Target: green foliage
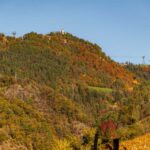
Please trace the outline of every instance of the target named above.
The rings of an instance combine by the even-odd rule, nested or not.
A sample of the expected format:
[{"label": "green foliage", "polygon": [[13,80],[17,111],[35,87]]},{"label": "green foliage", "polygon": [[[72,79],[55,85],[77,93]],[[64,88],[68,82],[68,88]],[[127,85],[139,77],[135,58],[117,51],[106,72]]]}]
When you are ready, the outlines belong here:
[{"label": "green foliage", "polygon": [[143,80],[150,81],[149,71],[150,72],[149,66],[141,65],[135,65],[131,63],[130,63],[126,66],[126,70],[127,69],[135,74],[136,78],[137,78],[141,80]]}]

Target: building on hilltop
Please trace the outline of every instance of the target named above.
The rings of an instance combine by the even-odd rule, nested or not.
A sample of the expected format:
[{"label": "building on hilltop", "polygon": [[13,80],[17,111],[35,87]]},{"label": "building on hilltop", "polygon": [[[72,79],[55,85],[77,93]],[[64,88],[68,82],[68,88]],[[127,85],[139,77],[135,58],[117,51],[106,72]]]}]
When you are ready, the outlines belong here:
[{"label": "building on hilltop", "polygon": [[61,29],[61,34],[64,35],[65,33],[64,29]]}]

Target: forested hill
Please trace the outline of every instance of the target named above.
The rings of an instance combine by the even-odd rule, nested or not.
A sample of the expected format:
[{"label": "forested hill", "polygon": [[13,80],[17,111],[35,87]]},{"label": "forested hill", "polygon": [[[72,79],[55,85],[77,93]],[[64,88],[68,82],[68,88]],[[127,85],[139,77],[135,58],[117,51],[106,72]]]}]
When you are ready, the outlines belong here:
[{"label": "forested hill", "polygon": [[40,83],[44,83],[52,87],[52,88],[57,87],[65,86],[67,84],[72,84],[81,83],[85,84],[89,86],[108,87],[113,87],[115,83],[120,81],[124,84],[125,88],[130,88],[132,85],[133,78],[132,74],[127,71],[108,57],[105,54],[99,46],[78,38],[68,33],[63,34],[59,33],[51,33],[47,35],[43,35],[34,33],[27,34],[20,38],[5,37],[1,35],[0,56],[0,70],[1,74],[5,74],[13,76],[16,74],[18,78],[25,79],[31,79],[35,81]]},{"label": "forested hill", "polygon": [[[137,75],[121,66],[106,55],[98,45],[96,45],[67,33],[56,32],[44,35],[31,32],[21,37],[15,37],[0,35],[0,116],[2,116],[0,123],[0,149],[10,149],[11,144],[17,149],[21,147],[24,149],[50,150],[49,149],[59,150],[72,149],[91,149],[97,128],[101,125],[108,127],[108,123],[116,127],[115,132],[124,139],[128,139],[137,135],[149,132],[143,129],[139,134],[140,129],[144,126],[145,122],[137,127],[137,123],[150,115],[148,107],[150,105],[149,98],[150,94],[144,91],[149,91],[149,85],[142,84],[143,81]],[[100,137],[112,137],[109,133],[102,132]],[[139,130],[133,130],[132,126]],[[141,87],[143,90],[141,93]]]}]

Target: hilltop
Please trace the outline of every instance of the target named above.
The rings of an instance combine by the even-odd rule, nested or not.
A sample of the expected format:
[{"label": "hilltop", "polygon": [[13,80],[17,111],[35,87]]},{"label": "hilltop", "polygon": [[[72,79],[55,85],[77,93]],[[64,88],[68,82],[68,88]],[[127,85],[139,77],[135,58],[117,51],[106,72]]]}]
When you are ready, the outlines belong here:
[{"label": "hilltop", "polygon": [[[0,115],[4,116],[0,124],[0,142],[3,147],[7,143],[13,143],[15,147],[21,146],[25,149],[40,149],[45,150],[50,148],[57,149],[64,149],[67,147],[71,149],[90,149],[92,145],[95,132],[97,127],[105,121],[110,120],[117,124],[117,133],[126,139],[139,135],[137,131],[132,131],[132,126],[146,117],[150,116],[150,113],[147,107],[149,104],[149,93],[145,92],[149,90],[149,85],[143,83],[142,79],[138,75],[115,62],[104,53],[100,46],[89,42],[67,33],[63,34],[59,32],[52,33],[45,35],[32,32],[17,38],[3,35],[2,33],[0,36],[0,92],[1,104]],[[143,131],[139,134],[143,134],[149,131]],[[143,92],[140,91],[142,87]]]},{"label": "hilltop", "polygon": [[[7,37],[3,38],[1,46],[0,64],[1,74],[14,75],[14,73],[20,78],[28,78],[36,81],[41,83],[45,83],[53,87],[59,84],[64,84],[65,80],[72,82],[81,82],[81,81],[90,86],[108,87],[112,87],[115,81],[121,79],[124,84],[125,82],[125,87],[130,87],[132,84],[133,78],[132,74],[127,71],[122,67],[113,61],[108,57],[105,54],[99,46],[78,38],[68,33],[63,34],[59,33],[51,33],[47,35],[42,35],[34,33],[30,33],[25,35],[21,38],[17,38]],[[4,43],[7,45],[4,47]]]}]

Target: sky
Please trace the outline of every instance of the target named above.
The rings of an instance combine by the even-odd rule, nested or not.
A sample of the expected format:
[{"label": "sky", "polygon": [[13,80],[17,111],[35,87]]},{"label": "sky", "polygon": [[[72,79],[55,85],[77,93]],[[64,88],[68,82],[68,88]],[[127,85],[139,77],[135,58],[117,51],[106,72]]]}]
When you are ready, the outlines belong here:
[{"label": "sky", "polygon": [[114,60],[120,62],[124,62],[129,61],[135,63],[142,63],[142,56],[145,56],[145,61],[148,65],[150,62],[150,0],[0,0],[0,32],[4,33],[8,35],[15,31],[16,31],[18,36],[20,36],[24,34],[32,31],[45,34],[50,32],[57,31],[61,30],[62,28],[67,32],[71,33],[79,37],[97,44],[101,46],[104,52]]}]

